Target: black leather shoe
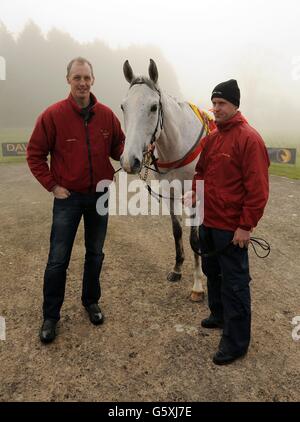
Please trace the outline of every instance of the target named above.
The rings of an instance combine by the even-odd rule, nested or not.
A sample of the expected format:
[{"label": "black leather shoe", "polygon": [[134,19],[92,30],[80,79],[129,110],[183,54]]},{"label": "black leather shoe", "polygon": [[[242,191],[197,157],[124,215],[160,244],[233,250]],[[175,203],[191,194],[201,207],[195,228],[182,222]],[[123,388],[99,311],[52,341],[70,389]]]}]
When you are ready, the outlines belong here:
[{"label": "black leather shoe", "polygon": [[96,303],[97,304],[92,304],[88,306],[85,307],[85,308],[88,313],[90,321],[95,325],[99,325],[103,323],[104,321],[104,316],[98,304]]},{"label": "black leather shoe", "polygon": [[229,364],[242,357],[245,356],[246,353],[239,355],[233,355],[222,350],[218,350],[213,357],[213,362],[217,365],[224,365]]},{"label": "black leather shoe", "polygon": [[201,326],[205,328],[211,329],[218,328],[222,329],[223,327],[223,322],[215,319],[211,314],[208,318],[202,320],[201,322]]},{"label": "black leather shoe", "polygon": [[51,319],[48,319],[44,320],[43,324],[40,330],[40,339],[42,343],[50,343],[55,339],[56,335],[56,329],[57,321]]}]

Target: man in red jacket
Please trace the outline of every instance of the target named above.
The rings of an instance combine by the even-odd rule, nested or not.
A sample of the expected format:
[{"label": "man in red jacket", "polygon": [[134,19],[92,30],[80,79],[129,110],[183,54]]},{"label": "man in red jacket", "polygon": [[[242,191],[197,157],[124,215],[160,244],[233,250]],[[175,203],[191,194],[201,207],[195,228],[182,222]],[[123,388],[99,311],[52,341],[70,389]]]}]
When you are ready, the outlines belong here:
[{"label": "man in red jacket", "polygon": [[[53,218],[50,241],[50,250],[44,278],[43,324],[40,331],[40,339],[44,344],[53,341],[56,335],[56,328],[64,298],[66,279],[66,273],[69,263],[74,240],[80,221],[83,215],[85,234],[85,258],[81,299],[92,323],[96,325],[103,323],[103,315],[98,304],[101,294],[99,278],[104,257],[103,248],[106,235],[108,215],[99,215],[96,210],[96,203],[101,193],[96,192],[96,185],[102,180],[112,180],[114,173],[109,157],[118,161],[123,151],[125,137],[117,118],[109,108],[98,102],[96,98],[90,91],[95,79],[92,66],[86,59],[79,57],[70,62],[67,69],[67,81],[70,86],[70,94],[68,98],[49,107],[39,117],[27,147],[27,160],[31,171],[37,179],[54,197]],[[47,155],[50,154],[50,169],[47,162]]]},{"label": "man in red jacket", "polygon": [[218,351],[212,359],[215,364],[227,364],[246,354],[250,343],[251,309],[249,283],[251,279],[249,274],[248,247],[251,232],[256,226],[262,215],[268,199],[269,189],[268,175],[269,159],[265,145],[260,135],[247,122],[238,109],[240,102],[240,91],[236,80],[229,80],[216,86],[211,97],[216,124],[217,128],[204,139],[205,145],[196,167],[196,171],[193,181],[193,195],[186,195],[185,205],[195,204],[196,180],[204,180],[204,220],[199,229],[199,238],[202,251],[210,256],[202,258],[202,269],[207,278],[209,308],[211,312],[210,316],[202,321],[201,325],[206,328],[224,328]]}]

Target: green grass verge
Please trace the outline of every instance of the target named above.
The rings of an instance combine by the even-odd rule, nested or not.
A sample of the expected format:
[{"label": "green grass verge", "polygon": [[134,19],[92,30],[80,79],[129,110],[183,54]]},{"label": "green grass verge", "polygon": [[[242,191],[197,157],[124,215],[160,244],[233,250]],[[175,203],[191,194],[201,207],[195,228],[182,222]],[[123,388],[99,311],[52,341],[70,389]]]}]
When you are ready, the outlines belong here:
[{"label": "green grass verge", "polygon": [[300,166],[286,164],[282,164],[272,163],[270,167],[270,174],[274,175],[287,177],[293,179],[300,179]]},{"label": "green grass verge", "polygon": [[263,138],[265,142],[268,147],[287,148],[296,148],[297,150],[296,164],[294,165],[290,164],[272,163],[270,167],[270,174],[275,175],[282,176],[294,179],[300,179],[300,143],[299,136],[295,133],[278,134],[274,133],[269,133],[267,134],[263,134]]}]

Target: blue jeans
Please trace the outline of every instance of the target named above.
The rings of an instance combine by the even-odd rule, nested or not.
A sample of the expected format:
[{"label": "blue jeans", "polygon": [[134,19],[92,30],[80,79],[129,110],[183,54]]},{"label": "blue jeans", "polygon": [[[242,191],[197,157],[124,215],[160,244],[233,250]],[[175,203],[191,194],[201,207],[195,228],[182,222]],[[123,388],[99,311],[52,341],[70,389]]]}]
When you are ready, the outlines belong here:
[{"label": "blue jeans", "polygon": [[64,300],[67,268],[68,268],[75,236],[82,216],[84,221],[85,255],[81,300],[83,305],[87,306],[93,303],[98,303],[101,296],[101,291],[99,278],[104,257],[103,248],[107,230],[108,216],[100,216],[96,210],[96,202],[100,195],[99,193],[82,194],[82,193],[71,192],[71,195],[66,199],[54,199],[53,212],[53,219],[50,240],[50,250],[47,264],[44,276],[44,285],[43,292],[44,296],[43,309],[43,313],[44,319],[52,319],[58,321],[60,318],[60,310]]},{"label": "blue jeans", "polygon": [[249,283],[251,279],[249,273],[248,250],[229,243],[233,238],[234,232],[210,228],[201,225],[199,231],[199,235],[200,245],[203,252],[209,252],[215,250],[220,250],[229,244],[231,244],[224,252],[214,256],[206,258],[202,257],[202,269],[207,278],[208,298],[208,302],[211,313],[214,318],[224,323],[224,327],[222,336],[219,347],[229,353],[237,356],[246,353],[250,341],[251,319],[251,303]]}]

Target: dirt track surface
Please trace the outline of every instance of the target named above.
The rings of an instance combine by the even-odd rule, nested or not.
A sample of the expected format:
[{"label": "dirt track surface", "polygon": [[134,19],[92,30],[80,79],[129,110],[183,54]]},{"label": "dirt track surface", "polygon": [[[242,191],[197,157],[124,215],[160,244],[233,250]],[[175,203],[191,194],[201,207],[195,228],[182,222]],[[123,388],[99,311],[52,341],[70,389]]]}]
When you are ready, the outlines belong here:
[{"label": "dirt track surface", "polygon": [[102,273],[102,295],[101,306],[106,318],[105,325],[97,327],[90,324],[80,302],[83,255],[83,232],[81,226],[74,246],[58,337],[52,345],[44,346],[39,342],[38,333],[41,322],[42,279],[48,252],[52,205],[52,198],[32,177],[25,164],[0,165],[0,205],[1,213],[0,256],[1,270],[0,315],[6,319],[6,341],[0,341],[0,401],[279,401],[300,401],[300,342],[292,339],[292,318],[300,314],[300,246],[300,182],[271,176],[271,197],[264,217],[255,234],[268,240],[272,246],[272,253],[267,260],[257,259],[250,251],[252,283],[252,341],[247,357],[225,367],[216,367],[211,360],[219,341],[221,331],[211,331],[200,328],[200,320],[208,314],[207,297],[203,303],[191,303],[189,297],[192,281],[192,255],[188,247],[188,232],[185,233],[186,257],[182,281],[172,285],[166,279],[167,273],[172,268],[174,252],[169,217],[111,217],[105,248],[106,257]]}]

